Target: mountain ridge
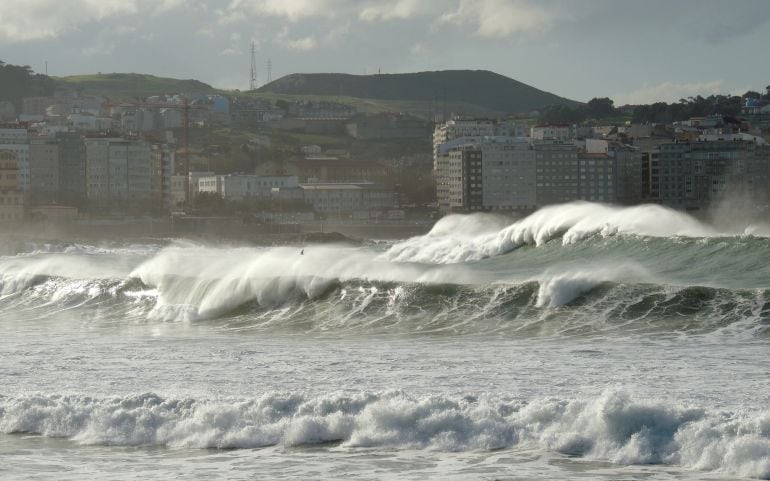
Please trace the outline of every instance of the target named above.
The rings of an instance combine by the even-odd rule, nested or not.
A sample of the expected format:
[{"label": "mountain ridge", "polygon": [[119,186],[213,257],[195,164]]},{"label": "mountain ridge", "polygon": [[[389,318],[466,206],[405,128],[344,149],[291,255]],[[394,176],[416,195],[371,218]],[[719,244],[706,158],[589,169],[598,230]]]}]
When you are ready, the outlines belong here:
[{"label": "mountain ridge", "polygon": [[385,74],[363,75],[332,73],[296,73],[287,75],[262,86],[255,92],[294,95],[339,96],[385,100],[403,100],[433,102],[439,105],[446,102],[464,102],[480,106],[485,109],[513,113],[522,113],[556,105],[576,106],[581,103],[536,88],[511,78],[486,70],[444,70],[397,74]]}]

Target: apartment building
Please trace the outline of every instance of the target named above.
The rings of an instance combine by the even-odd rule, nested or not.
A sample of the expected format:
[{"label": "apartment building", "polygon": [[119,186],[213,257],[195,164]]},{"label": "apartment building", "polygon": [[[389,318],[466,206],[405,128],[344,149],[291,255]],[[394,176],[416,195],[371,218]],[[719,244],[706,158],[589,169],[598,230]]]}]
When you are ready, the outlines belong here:
[{"label": "apartment building", "polygon": [[733,196],[751,199],[756,203],[767,203],[770,190],[770,147],[762,140],[723,139],[686,142],[673,142],[661,144],[658,149],[644,153],[644,192],[645,200],[684,210],[702,210],[715,203]]},{"label": "apartment building", "polygon": [[86,153],[84,138],[78,132],[60,132],[55,134],[55,138],[58,145],[59,169],[58,175],[59,183],[59,190],[58,197],[61,203],[79,205],[84,202],[87,196]]},{"label": "apartment building", "polygon": [[18,188],[25,193],[29,188],[30,175],[29,154],[30,145],[29,142],[29,134],[26,128],[0,128],[0,149],[12,151],[16,157],[16,163],[18,170]]},{"label": "apartment building", "polygon": [[4,149],[0,145],[0,223],[17,222],[21,221],[24,216],[24,197],[18,185],[19,172],[16,154],[13,150]]},{"label": "apartment building", "polygon": [[55,139],[49,138],[34,138],[30,140],[29,151],[30,178],[29,191],[28,196],[32,204],[45,204],[58,201],[60,178],[59,180],[60,166],[59,145]]},{"label": "apartment building", "polygon": [[[533,142],[535,154],[536,172],[537,206],[542,206],[573,201],[579,198],[580,166],[577,158],[578,150],[574,144],[557,141]],[[585,175],[590,175],[591,171],[586,170]]]}]

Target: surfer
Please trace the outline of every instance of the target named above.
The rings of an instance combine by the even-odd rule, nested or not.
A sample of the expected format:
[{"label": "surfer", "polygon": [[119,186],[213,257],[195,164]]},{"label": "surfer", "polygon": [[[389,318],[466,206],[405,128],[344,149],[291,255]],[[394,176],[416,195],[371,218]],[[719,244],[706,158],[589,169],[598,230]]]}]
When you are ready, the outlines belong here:
[{"label": "surfer", "polygon": [[304,255],[304,249],[301,249],[300,255]]}]

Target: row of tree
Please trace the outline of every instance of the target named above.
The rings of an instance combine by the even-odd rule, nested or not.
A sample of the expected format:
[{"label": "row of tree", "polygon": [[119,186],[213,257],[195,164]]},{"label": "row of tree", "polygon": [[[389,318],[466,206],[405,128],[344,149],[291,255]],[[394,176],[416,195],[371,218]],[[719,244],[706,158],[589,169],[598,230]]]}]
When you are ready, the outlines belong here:
[{"label": "row of tree", "polygon": [[[633,111],[631,119],[635,123],[667,123],[716,114],[733,117],[739,115],[746,99],[751,98],[764,102],[770,102],[770,85],[765,94],[754,91],[747,92],[741,96],[717,95],[689,97],[670,104],[663,102],[657,102],[652,104],[633,106]],[[573,107],[563,105],[548,107],[541,112],[540,123],[581,123],[591,120],[601,120],[620,116],[624,113],[615,107],[613,101],[608,98],[594,98],[585,104]]]},{"label": "row of tree", "polygon": [[540,119],[541,123],[581,123],[591,119],[604,119],[619,116],[619,111],[615,108],[613,100],[606,98],[594,98],[585,104],[572,107],[565,105],[552,106],[548,107],[541,112]]}]

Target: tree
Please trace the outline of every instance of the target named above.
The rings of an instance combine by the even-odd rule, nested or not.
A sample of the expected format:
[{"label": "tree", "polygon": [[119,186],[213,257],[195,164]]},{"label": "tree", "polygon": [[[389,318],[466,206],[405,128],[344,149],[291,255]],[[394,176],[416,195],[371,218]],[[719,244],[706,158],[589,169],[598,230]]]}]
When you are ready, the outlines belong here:
[{"label": "tree", "polygon": [[19,66],[13,65],[0,61],[0,101],[10,101],[14,103],[17,111],[21,111],[21,101],[23,97],[40,96],[47,96],[52,94],[55,89],[55,82],[50,77],[39,74],[35,74],[29,66]]},{"label": "tree", "polygon": [[616,111],[613,100],[606,98],[592,98],[587,104],[588,115],[596,119],[611,117],[616,115]]}]

